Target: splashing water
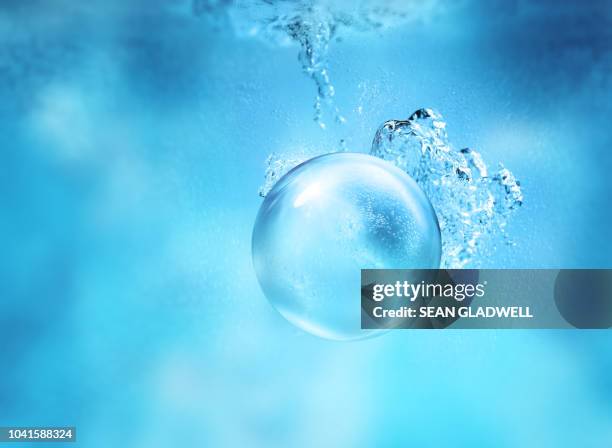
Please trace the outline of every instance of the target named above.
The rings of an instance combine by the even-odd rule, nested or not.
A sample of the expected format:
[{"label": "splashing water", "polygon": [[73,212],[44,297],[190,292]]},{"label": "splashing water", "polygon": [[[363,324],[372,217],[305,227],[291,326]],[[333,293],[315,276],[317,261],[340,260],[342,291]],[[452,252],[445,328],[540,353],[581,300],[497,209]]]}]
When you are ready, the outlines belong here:
[{"label": "splashing water", "polygon": [[[390,162],[407,173],[416,181],[432,203],[438,218],[442,235],[442,268],[459,268],[478,265],[485,254],[492,252],[495,248],[493,237],[498,233],[507,244],[513,244],[505,230],[510,215],[523,204],[523,196],[519,182],[509,170],[500,164],[498,171],[491,175],[480,154],[471,148],[457,150],[450,144],[446,131],[446,123],[440,113],[432,109],[419,109],[406,120],[389,120],[379,127],[374,138],[370,154]],[[304,154],[294,157],[283,157],[273,154],[268,157],[264,183],[259,192],[263,198],[285,173],[309,157]]]},{"label": "splashing water", "polygon": [[259,190],[259,195],[264,198],[277,182],[283,176],[294,167],[300,164],[311,157],[301,154],[288,158],[284,158],[275,153],[271,153],[268,157],[266,161],[265,180]]},{"label": "splashing water", "polygon": [[432,109],[420,109],[406,120],[388,120],[377,130],[370,153],[392,163],[413,177],[429,198],[437,214],[442,234],[443,248],[442,267],[461,268],[473,262],[479,262],[474,258],[486,250],[480,245],[498,231],[507,243],[512,244],[505,231],[507,220],[511,213],[522,205],[523,197],[519,183],[510,171],[501,165],[496,173],[490,175],[487,167],[479,153],[469,148],[455,150],[450,143],[446,131],[446,123],[440,113]]},{"label": "splashing water", "polygon": [[314,81],[317,93],[314,105],[314,119],[322,129],[327,128],[327,116],[340,125],[346,121],[334,101],[335,89],[330,78],[328,52],[329,44],[333,40],[353,31],[363,32],[387,28],[428,18],[442,9],[441,1],[437,0],[388,0],[384,2],[373,0],[357,0],[349,2],[341,0],[298,0],[294,1],[272,0],[193,0],[192,9],[195,15],[209,17],[217,22],[228,21],[233,27],[237,35],[244,37],[260,37],[269,42],[279,45],[295,44],[299,45],[298,59],[304,73]]}]

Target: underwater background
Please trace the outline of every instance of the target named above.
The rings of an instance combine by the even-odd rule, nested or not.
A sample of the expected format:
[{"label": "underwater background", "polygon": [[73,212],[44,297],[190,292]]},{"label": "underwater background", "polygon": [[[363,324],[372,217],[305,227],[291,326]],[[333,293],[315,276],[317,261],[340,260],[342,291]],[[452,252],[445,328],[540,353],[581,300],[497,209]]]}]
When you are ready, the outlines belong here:
[{"label": "underwater background", "polygon": [[251,262],[251,235],[269,153],[369,152],[376,129],[388,119],[405,119],[417,109],[431,106],[443,113],[451,142],[478,150],[492,167],[501,161],[519,180],[526,200],[507,226],[515,245],[502,245],[477,263],[488,268],[612,268],[612,4],[602,1],[532,1],[388,2],[111,1],[3,1],[0,7],[0,247],[0,425],[76,425],[79,445],[88,447],[235,446],[333,446],[603,447],[612,445],[612,334],[608,331],[538,331],[500,330],[392,331],[378,338],[344,343],[316,338],[294,327],[275,311],[260,291]]}]

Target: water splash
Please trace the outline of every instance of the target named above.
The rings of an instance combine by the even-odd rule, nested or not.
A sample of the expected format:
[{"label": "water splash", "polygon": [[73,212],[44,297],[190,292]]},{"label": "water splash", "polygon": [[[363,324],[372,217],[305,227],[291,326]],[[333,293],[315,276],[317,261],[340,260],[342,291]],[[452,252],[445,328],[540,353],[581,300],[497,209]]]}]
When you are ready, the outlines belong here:
[{"label": "water splash", "polygon": [[[496,172],[491,174],[480,153],[470,148],[456,149],[450,144],[446,130],[446,123],[440,113],[432,109],[419,109],[406,120],[388,120],[376,131],[370,154],[391,162],[414,178],[429,198],[437,214],[442,234],[442,268],[477,267],[485,255],[495,251],[496,235],[507,244],[514,244],[505,232],[509,217],[523,204],[523,196],[519,182],[510,171],[501,164]],[[306,153],[284,157],[274,153],[268,157],[264,183],[259,192],[263,198],[281,176],[309,157]]]},{"label": "water splash", "polygon": [[489,242],[498,233],[506,243],[513,244],[505,230],[509,216],[523,204],[523,197],[519,182],[507,168],[500,164],[498,171],[491,175],[480,154],[471,148],[457,150],[450,144],[446,130],[446,123],[441,114],[432,109],[420,109],[406,120],[388,120],[377,130],[370,153],[393,163],[414,178],[428,196],[438,216],[442,234],[443,254],[442,267],[459,268],[478,262],[477,257],[493,247],[482,247],[485,242]]},{"label": "water splash", "polygon": [[259,190],[259,195],[264,198],[280,178],[293,168],[311,157],[301,154],[287,158],[283,157],[276,153],[271,153],[266,160],[266,165],[264,178],[264,182]]},{"label": "water splash", "polygon": [[443,8],[440,0],[389,0],[382,2],[375,0],[357,0],[349,2],[341,0],[298,0],[294,1],[272,0],[193,0],[192,10],[195,15],[210,18],[217,26],[224,27],[226,22],[232,25],[237,35],[244,37],[259,37],[276,45],[288,45],[295,44],[299,46],[298,59],[305,74],[312,79],[316,87],[316,98],[314,104],[314,119],[322,129],[326,129],[329,119],[341,125],[346,120],[335,103],[335,89],[330,77],[328,51],[331,42],[355,31],[364,32],[383,29],[428,18]]},{"label": "water splash", "polygon": [[265,166],[264,182],[259,189],[259,195],[264,198],[279,179],[296,166],[309,159],[328,153],[343,152],[347,152],[347,146],[345,140],[341,140],[335,150],[331,151],[323,151],[319,148],[313,148],[304,146],[285,153],[280,154],[276,152],[272,152],[266,159]]}]

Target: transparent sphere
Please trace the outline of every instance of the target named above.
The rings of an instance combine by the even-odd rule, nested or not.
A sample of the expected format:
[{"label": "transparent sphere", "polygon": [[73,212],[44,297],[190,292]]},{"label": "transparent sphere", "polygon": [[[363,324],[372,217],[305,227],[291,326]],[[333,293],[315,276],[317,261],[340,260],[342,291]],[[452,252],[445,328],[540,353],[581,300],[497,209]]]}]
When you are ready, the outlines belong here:
[{"label": "transparent sphere", "polygon": [[356,339],[378,334],[378,330],[361,330],[361,268],[383,269],[438,268],[441,254],[440,231],[435,213],[425,194],[407,174],[379,158],[357,153],[333,153],[311,159],[298,166],[281,178],[268,194],[261,206],[253,230],[252,249],[254,266],[258,280],[268,300],[286,319],[302,329],[319,336],[332,339]]}]

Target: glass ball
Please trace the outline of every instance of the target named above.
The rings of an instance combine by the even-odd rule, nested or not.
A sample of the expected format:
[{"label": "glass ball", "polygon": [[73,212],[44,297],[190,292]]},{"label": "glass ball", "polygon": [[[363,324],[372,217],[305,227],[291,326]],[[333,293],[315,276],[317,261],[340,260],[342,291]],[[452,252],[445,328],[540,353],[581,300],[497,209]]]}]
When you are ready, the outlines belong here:
[{"label": "glass ball", "polygon": [[259,210],[253,230],[252,249],[254,268],[263,292],[273,306],[288,320],[303,330],[324,338],[346,340],[372,336],[381,330],[361,330],[361,269],[434,269],[439,267],[441,252],[440,230],[435,213],[427,197],[411,177],[391,164],[376,157],[358,153],[333,153],[311,159],[299,165],[282,177],[267,195]]}]

